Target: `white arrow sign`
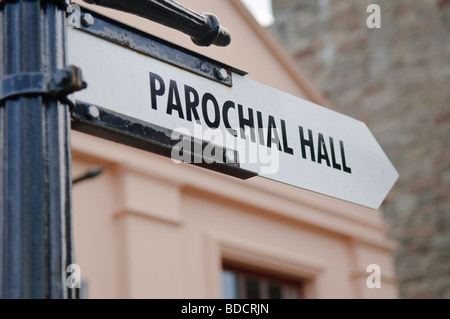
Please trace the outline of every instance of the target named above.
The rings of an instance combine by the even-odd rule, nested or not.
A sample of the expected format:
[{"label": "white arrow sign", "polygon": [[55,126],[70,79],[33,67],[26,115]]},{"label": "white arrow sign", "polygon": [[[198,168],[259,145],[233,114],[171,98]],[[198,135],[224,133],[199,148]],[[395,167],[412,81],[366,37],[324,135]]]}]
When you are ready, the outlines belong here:
[{"label": "white arrow sign", "polygon": [[[267,178],[372,208],[378,208],[397,179],[399,175],[364,123],[344,115],[233,73],[233,87],[229,87],[83,32],[69,29],[68,40],[69,63],[81,67],[89,88],[74,94],[77,100],[100,106],[125,115],[172,130],[174,139],[180,139],[178,132],[238,151],[240,167]],[[181,140],[172,154],[173,159],[183,160],[183,148],[189,148],[191,144],[184,144]],[[215,153],[205,148],[204,152]]]}]

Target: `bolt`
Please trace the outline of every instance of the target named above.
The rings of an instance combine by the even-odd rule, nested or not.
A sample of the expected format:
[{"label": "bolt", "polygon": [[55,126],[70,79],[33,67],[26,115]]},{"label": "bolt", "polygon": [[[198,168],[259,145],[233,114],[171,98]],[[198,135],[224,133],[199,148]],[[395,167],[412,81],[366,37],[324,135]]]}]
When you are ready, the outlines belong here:
[{"label": "bolt", "polygon": [[224,81],[228,79],[229,76],[227,71],[223,68],[221,68],[217,70],[217,75],[220,80],[224,80]]},{"label": "bolt", "polygon": [[235,161],[235,156],[234,151],[228,150],[226,150],[225,155],[226,159],[226,163],[234,163]]},{"label": "bolt", "polygon": [[88,27],[94,24],[94,19],[92,15],[88,13],[84,13],[81,18],[81,22],[84,27]]},{"label": "bolt", "polygon": [[89,118],[93,119],[97,119],[100,115],[100,112],[98,108],[94,106],[89,106],[87,110],[87,114]]}]

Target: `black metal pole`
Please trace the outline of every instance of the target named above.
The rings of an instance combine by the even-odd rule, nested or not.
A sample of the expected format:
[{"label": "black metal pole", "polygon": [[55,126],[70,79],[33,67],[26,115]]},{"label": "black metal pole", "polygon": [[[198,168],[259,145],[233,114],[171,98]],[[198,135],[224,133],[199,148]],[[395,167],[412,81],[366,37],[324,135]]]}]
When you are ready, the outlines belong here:
[{"label": "black metal pole", "polygon": [[215,15],[208,13],[197,13],[172,0],[85,0],[85,2],[102,6],[134,14],[178,30],[190,36],[193,42],[200,46],[208,46],[213,44],[219,46],[226,46],[230,44],[231,40],[231,36],[229,30],[221,26],[218,19]]},{"label": "black metal pole", "polygon": [[0,1],[0,76],[3,88],[3,99],[0,106],[0,274],[0,298],[71,298],[71,292],[66,286],[66,268],[72,259],[70,231],[70,192],[71,183],[70,174],[69,113],[67,106],[59,102],[55,96],[47,94],[42,83],[51,78],[55,71],[65,67],[64,43],[65,39],[65,11],[56,1],[30,0],[19,0],[15,1]]}]

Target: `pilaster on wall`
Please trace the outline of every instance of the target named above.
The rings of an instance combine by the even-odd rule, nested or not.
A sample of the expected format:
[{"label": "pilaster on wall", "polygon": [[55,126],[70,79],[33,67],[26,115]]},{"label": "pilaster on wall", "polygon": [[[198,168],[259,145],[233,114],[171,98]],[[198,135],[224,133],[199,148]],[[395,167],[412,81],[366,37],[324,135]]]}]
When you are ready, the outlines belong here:
[{"label": "pilaster on wall", "polygon": [[121,205],[116,214],[119,216],[129,214],[136,214],[148,218],[156,219],[162,221],[178,225],[182,223],[182,216],[180,204],[180,185],[171,181],[155,178],[137,170],[122,166],[118,169],[120,188],[120,195],[122,198]]}]

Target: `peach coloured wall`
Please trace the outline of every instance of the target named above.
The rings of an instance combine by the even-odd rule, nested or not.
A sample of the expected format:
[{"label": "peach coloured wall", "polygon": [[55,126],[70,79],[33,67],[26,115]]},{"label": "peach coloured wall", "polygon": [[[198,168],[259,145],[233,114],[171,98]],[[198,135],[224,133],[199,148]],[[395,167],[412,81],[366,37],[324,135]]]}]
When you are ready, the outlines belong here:
[{"label": "peach coloured wall", "polygon": [[[185,164],[175,164],[169,159],[77,132],[72,132],[73,176],[79,176],[92,166],[99,165],[105,168],[104,173],[94,179],[76,184],[73,189],[73,221],[75,248],[75,262],[81,266],[82,277],[86,280],[88,296],[96,298],[221,298],[220,276],[222,259],[297,277],[307,282],[306,298],[396,298],[397,292],[391,256],[394,246],[386,237],[384,224],[379,212],[257,177],[244,181]],[[198,12],[217,12],[222,23],[232,31],[233,41],[229,48],[194,48],[198,51],[250,72],[249,77],[320,104],[326,104],[305,79],[299,70],[290,68],[290,62],[279,47],[269,47],[270,37],[252,21],[244,20],[248,15],[236,1],[179,1]],[[175,42],[191,46],[185,36],[139,19],[118,15],[130,23]],[[370,264],[381,265],[382,284],[380,289],[366,287],[366,267]]]},{"label": "peach coloured wall", "polygon": [[[81,267],[83,277],[88,280],[90,297],[173,298],[199,298],[220,297],[220,265],[222,258],[299,277],[310,282],[307,296],[313,298],[395,297],[396,293],[391,262],[392,243],[385,238],[383,225],[378,212],[260,178],[243,181],[191,166],[175,164],[169,159],[74,132],[72,138],[74,166],[74,175],[78,176],[92,165],[103,165],[106,171],[96,179],[74,185],[74,225],[76,261]],[[380,264],[382,271],[382,289],[370,289],[365,286],[367,264]]]}]

